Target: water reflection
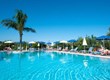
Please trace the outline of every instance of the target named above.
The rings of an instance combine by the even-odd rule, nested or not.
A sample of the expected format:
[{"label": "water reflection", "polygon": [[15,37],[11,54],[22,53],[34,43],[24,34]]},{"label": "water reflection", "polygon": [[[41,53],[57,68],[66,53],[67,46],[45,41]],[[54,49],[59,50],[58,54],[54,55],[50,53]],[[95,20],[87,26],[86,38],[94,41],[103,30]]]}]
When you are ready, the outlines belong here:
[{"label": "water reflection", "polygon": [[4,53],[8,54],[12,54],[12,51],[7,51]]},{"label": "water reflection", "polygon": [[50,55],[52,60],[53,60],[54,56],[54,54],[52,52]]},{"label": "water reflection", "polygon": [[103,58],[99,58],[100,61],[104,63],[110,63],[110,59]]},{"label": "water reflection", "polygon": [[83,63],[85,68],[88,67],[88,60],[83,60]]},{"label": "water reflection", "polygon": [[28,54],[28,59],[33,62],[34,60],[35,62],[35,58],[37,54],[36,52],[31,52],[29,53]]},{"label": "water reflection", "polygon": [[19,80],[19,79],[21,76],[21,59],[24,58],[23,54],[18,54],[18,80]]},{"label": "water reflection", "polygon": [[4,57],[3,56],[1,52],[0,54],[0,61],[2,61]]},{"label": "water reflection", "polygon": [[[68,62],[69,62],[69,58],[70,60],[69,55],[70,54],[61,54],[63,55],[59,57],[61,57],[60,60],[61,63],[64,64]],[[71,55],[71,57],[72,57],[72,56]]]},{"label": "water reflection", "polygon": [[13,57],[13,54],[11,53],[3,52],[1,53],[0,54],[0,61],[5,60],[3,61],[10,62],[12,57]]},{"label": "water reflection", "polygon": [[39,59],[40,56],[40,53],[38,51],[37,55]]},{"label": "water reflection", "polygon": [[27,56],[25,52],[24,54],[23,52],[19,54],[18,54],[21,59],[23,59]]},{"label": "water reflection", "polygon": [[64,64],[67,62],[63,57],[61,60],[60,58],[60,62]]},{"label": "water reflection", "polygon": [[86,56],[84,56],[83,64],[85,68],[88,67],[88,59],[87,61]]}]

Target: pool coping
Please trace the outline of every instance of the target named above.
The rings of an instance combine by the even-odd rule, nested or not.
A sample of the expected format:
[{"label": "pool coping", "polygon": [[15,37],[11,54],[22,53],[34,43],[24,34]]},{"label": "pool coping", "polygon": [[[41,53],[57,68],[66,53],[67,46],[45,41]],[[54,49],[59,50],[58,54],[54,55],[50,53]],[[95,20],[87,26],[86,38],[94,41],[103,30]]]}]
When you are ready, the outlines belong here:
[{"label": "pool coping", "polygon": [[110,59],[110,56],[100,55],[96,55],[88,53],[84,53],[74,52],[70,52],[66,51],[68,52],[64,51],[46,51],[49,52],[55,52],[68,54],[72,54],[85,56],[90,56],[94,57],[105,58]]},{"label": "pool coping", "polygon": [[[83,53],[75,52],[63,51],[50,50],[46,50],[46,52],[55,52],[68,54],[72,54],[85,56],[89,56],[102,58],[110,59],[110,56],[100,55],[96,55],[88,53]],[[11,51],[15,53],[12,54],[19,54],[23,52],[27,52],[29,51],[23,50],[22,52],[18,51]],[[4,52],[5,51],[0,51],[0,52]]]}]

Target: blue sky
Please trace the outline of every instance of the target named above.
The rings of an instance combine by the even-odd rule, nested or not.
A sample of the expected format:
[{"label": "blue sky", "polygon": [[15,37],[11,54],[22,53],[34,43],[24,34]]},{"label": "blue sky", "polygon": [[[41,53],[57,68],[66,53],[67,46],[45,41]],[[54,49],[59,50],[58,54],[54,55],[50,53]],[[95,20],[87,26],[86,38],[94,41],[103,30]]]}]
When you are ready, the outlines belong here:
[{"label": "blue sky", "polygon": [[[12,18],[15,13],[16,9],[21,9],[25,13],[28,15],[28,19],[25,25],[33,28],[36,29],[37,33],[30,33],[24,32],[23,39],[25,41],[52,41],[63,40],[76,39],[79,37],[85,37],[86,35],[90,36],[91,35],[99,36],[104,35],[107,33],[108,29],[110,26],[110,0],[0,0],[0,22],[2,19],[11,18]],[[17,32],[12,29],[8,29],[0,25],[0,39],[1,41],[8,40],[19,41],[19,36]]]}]

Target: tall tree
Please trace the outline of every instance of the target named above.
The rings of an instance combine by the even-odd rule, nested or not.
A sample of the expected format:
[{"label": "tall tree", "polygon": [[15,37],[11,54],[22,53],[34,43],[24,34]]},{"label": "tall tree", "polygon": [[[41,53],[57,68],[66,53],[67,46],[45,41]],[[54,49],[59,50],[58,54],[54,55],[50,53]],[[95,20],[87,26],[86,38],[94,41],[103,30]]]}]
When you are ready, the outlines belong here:
[{"label": "tall tree", "polygon": [[22,51],[22,41],[23,31],[27,31],[27,32],[31,31],[32,32],[37,32],[33,29],[25,26],[25,24],[27,19],[27,15],[26,14],[21,11],[23,10],[17,10],[16,15],[11,19],[5,19],[1,21],[1,24],[4,24],[2,25],[8,28],[12,28],[18,31],[20,39],[20,51]]}]

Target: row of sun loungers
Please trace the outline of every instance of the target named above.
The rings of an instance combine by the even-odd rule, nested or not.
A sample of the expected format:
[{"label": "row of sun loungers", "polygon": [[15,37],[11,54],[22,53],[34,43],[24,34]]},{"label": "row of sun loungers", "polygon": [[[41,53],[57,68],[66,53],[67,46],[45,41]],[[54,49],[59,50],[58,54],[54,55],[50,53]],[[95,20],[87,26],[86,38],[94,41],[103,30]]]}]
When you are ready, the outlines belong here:
[{"label": "row of sun loungers", "polygon": [[[90,47],[88,50],[80,50],[80,51],[78,51],[78,47],[74,48],[74,49],[68,50],[68,47],[66,47],[65,49],[63,49],[60,47],[58,49],[56,49],[57,51],[66,51],[66,52],[79,52],[79,53],[89,53],[89,54],[94,54],[94,55],[110,55],[110,50],[104,49],[103,47],[99,49],[97,51],[93,51],[94,48],[93,47]],[[12,49],[10,47],[6,47],[4,50],[4,51],[12,51]],[[27,50],[31,52],[37,51],[35,48],[30,48]],[[49,50],[53,50],[53,49],[49,49]],[[48,49],[47,50],[48,50]]]},{"label": "row of sun loungers", "polygon": [[67,46],[65,49],[63,49],[60,47],[56,50],[59,51],[65,51],[74,52],[87,53],[97,55],[110,55],[110,50],[109,50],[102,48],[98,49],[100,50],[94,51],[92,50],[95,48],[91,47],[87,50],[82,50],[78,51],[78,47],[74,48],[75,49],[68,50]]}]

